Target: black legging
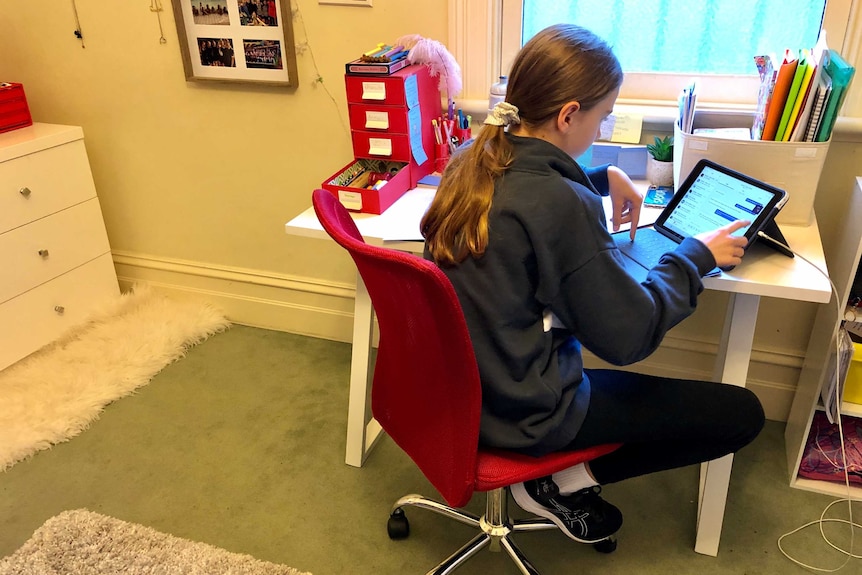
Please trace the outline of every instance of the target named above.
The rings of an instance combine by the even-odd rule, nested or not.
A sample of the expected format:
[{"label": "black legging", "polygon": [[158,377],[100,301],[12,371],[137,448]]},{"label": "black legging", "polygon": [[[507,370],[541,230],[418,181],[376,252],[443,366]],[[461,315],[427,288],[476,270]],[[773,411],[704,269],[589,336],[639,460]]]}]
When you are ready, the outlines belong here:
[{"label": "black legging", "polygon": [[602,485],[645,474],[707,461],[735,452],[752,441],[764,426],[764,412],[758,399],[750,390],[732,385],[698,381],[672,379],[614,370],[587,370],[591,383],[591,397],[587,416],[576,437],[567,447],[577,449],[607,443],[623,443],[618,450],[594,460],[589,465],[595,479]]}]

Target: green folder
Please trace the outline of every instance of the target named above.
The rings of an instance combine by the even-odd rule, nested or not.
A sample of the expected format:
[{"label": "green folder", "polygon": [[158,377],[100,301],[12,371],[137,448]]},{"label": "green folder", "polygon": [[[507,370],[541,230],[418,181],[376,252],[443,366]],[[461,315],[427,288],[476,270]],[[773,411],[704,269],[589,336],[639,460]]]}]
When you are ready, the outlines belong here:
[{"label": "green folder", "polygon": [[832,91],[826,104],[821,124],[816,136],[816,141],[821,142],[829,139],[837,116],[847,92],[855,71],[854,67],[850,66],[838,53],[831,49],[827,53],[825,65],[825,71],[832,78]]},{"label": "green folder", "polygon": [[782,141],[788,126],[796,100],[799,95],[803,79],[810,64],[807,57],[807,51],[801,50],[799,56],[798,63],[790,89],[787,96],[781,118],[774,139],[776,141]]}]

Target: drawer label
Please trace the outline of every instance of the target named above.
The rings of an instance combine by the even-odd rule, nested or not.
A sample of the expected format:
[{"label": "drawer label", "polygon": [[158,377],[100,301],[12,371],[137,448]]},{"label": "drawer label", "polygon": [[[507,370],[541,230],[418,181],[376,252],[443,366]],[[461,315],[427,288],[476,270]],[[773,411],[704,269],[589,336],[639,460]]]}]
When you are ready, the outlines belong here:
[{"label": "drawer label", "polygon": [[389,115],[387,112],[371,111],[366,111],[366,117],[365,128],[382,129],[384,130],[389,128]]},{"label": "drawer label", "polygon": [[381,138],[369,138],[369,154],[379,156],[392,156],[392,140]]},{"label": "drawer label", "polygon": [[382,101],[386,99],[386,87],[384,82],[363,82],[362,85],[363,90],[362,95],[362,100],[378,100]]},{"label": "drawer label", "polygon": [[361,193],[357,192],[353,192],[342,190],[338,190],[338,198],[341,204],[347,209],[357,211],[361,210],[362,206],[362,200]]}]

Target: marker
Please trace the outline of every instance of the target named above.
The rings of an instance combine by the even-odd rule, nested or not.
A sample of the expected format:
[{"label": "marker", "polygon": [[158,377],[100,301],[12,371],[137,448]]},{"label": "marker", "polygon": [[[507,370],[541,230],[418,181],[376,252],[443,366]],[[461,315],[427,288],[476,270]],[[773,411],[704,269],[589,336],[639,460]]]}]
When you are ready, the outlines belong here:
[{"label": "marker", "polygon": [[364,53],[365,56],[371,56],[380,51],[381,49],[386,44],[382,43],[378,43],[376,47],[375,48]]}]

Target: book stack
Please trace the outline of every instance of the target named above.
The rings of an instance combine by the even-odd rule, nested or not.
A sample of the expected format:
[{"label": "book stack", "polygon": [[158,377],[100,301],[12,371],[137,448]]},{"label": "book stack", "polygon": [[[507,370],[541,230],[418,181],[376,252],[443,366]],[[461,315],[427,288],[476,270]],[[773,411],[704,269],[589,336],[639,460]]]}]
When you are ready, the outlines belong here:
[{"label": "book stack", "polygon": [[401,45],[394,46],[381,43],[378,46],[364,53],[357,59],[346,64],[346,73],[351,74],[389,75],[411,64],[407,57],[410,50]]},{"label": "book stack", "polygon": [[854,69],[836,51],[829,49],[821,39],[814,49],[786,50],[782,61],[777,61],[774,56],[755,56],[755,62],[761,80],[755,117],[752,129],[752,139],[758,140],[804,142],[823,142],[829,139],[837,116],[854,74]]}]

